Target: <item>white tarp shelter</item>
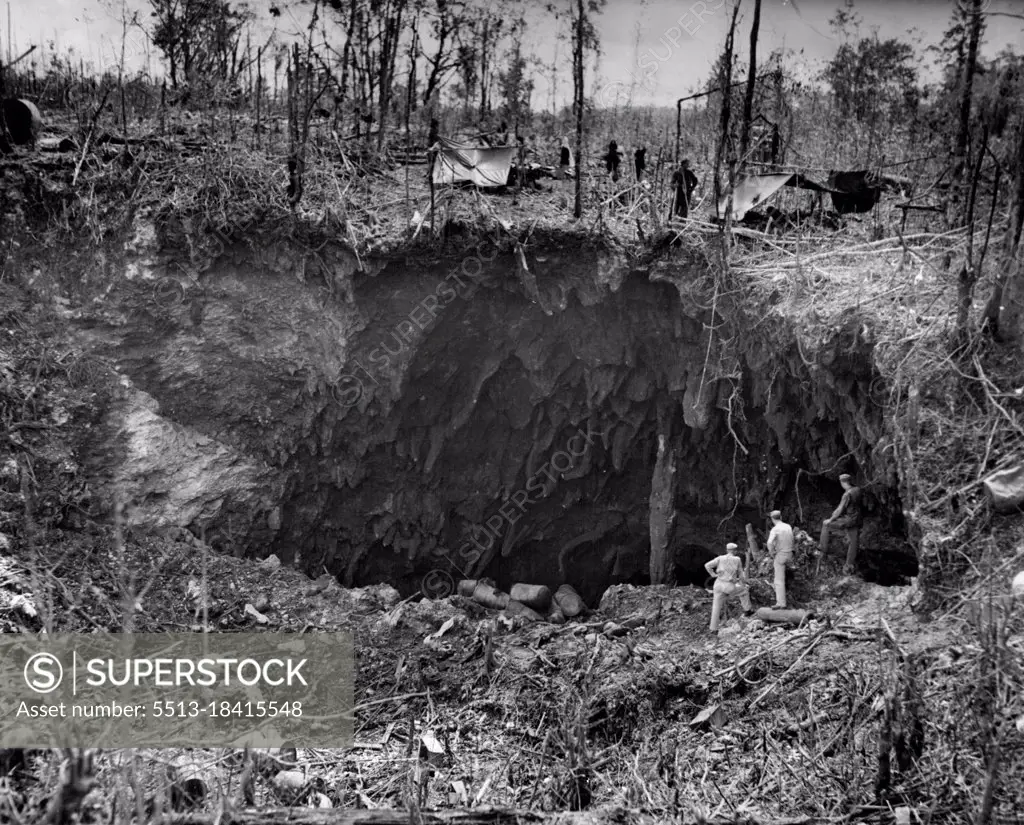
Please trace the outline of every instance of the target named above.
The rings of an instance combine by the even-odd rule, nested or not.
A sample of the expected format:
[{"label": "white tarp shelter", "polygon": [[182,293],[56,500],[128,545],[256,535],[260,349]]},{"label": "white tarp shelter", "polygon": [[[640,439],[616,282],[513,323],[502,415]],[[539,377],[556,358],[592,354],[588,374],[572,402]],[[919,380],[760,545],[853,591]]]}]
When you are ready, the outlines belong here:
[{"label": "white tarp shelter", "polygon": [[452,184],[462,182],[471,183],[481,187],[494,187],[506,185],[510,173],[512,161],[517,147],[481,147],[440,138],[435,146],[437,153],[433,170],[433,184],[438,185]]},{"label": "white tarp shelter", "polygon": [[[732,218],[740,221],[749,210],[771,198],[784,186],[789,186],[819,192],[833,192],[831,188],[818,184],[799,173],[785,173],[781,174],[757,175],[745,177],[736,184],[732,197]],[[727,196],[723,196],[719,201],[717,211],[720,216],[725,212]]]}]

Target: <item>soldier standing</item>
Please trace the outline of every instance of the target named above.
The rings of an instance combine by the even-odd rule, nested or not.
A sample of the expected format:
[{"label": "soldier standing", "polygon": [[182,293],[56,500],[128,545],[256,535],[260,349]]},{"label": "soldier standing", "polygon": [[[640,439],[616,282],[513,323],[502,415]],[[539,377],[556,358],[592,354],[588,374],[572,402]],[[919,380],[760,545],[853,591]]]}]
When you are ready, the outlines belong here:
[{"label": "soldier standing", "polygon": [[634,150],[634,162],[636,181],[639,182],[643,179],[643,175],[646,167],[646,147],[642,147]]},{"label": "soldier standing", "polygon": [[751,615],[752,609],[743,561],[736,553],[738,546],[734,543],[727,543],[726,554],[715,558],[705,564],[705,569],[714,579],[712,612],[709,630],[717,632],[719,625],[722,607],[726,600],[735,595],[739,595],[745,615]]},{"label": "soldier standing", "polygon": [[792,526],[782,521],[781,511],[775,510],[769,514],[773,524],[767,540],[767,548],[770,553],[774,553],[774,586],[776,602],[773,609],[783,609],[787,608],[786,583],[786,572],[793,562],[795,547],[795,540]]},{"label": "soldier standing", "polygon": [[698,179],[690,168],[690,163],[689,159],[684,159],[679,169],[673,174],[672,181],[675,188],[674,207],[674,215],[687,219],[692,195],[698,184]]}]

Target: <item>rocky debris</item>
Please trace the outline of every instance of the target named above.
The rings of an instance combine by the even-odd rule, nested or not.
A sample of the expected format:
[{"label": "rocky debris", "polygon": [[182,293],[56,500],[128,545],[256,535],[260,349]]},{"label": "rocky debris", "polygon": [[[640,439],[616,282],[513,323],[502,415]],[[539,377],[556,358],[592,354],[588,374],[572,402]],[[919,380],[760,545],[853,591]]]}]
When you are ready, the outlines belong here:
[{"label": "rocky debris", "polygon": [[699,730],[710,728],[718,729],[724,724],[724,715],[719,704],[716,703],[708,706],[699,712],[689,723],[690,727]]},{"label": "rocky debris", "polygon": [[302,770],[293,770],[280,771],[271,779],[271,785],[281,804],[288,805],[297,805],[308,791],[306,776]]},{"label": "rocky debris", "polygon": [[268,623],[268,618],[257,610],[252,604],[247,603],[244,607],[244,611],[245,615],[252,617],[257,624],[264,625]]},{"label": "rocky debris", "polygon": [[25,625],[34,626],[38,617],[38,608],[32,590],[30,574],[20,563],[6,555],[0,555],[0,628],[5,632],[19,632]]},{"label": "rocky debris", "polygon": [[329,573],[325,573],[316,579],[306,590],[306,594],[310,596],[328,592],[336,589],[340,589],[340,585],[336,577]]},{"label": "rocky debris", "polygon": [[606,615],[644,615],[653,620],[662,615],[688,613],[697,605],[710,600],[709,593],[701,588],[690,586],[681,587],[657,586],[640,586],[623,584],[610,586],[602,595],[599,606],[599,612]]},{"label": "rocky debris", "polygon": [[[401,596],[393,586],[386,584],[377,584],[363,587],[342,589],[338,597],[341,602],[360,612],[367,613],[379,610],[390,610],[401,602]],[[421,602],[420,604],[427,604],[430,602]]]}]

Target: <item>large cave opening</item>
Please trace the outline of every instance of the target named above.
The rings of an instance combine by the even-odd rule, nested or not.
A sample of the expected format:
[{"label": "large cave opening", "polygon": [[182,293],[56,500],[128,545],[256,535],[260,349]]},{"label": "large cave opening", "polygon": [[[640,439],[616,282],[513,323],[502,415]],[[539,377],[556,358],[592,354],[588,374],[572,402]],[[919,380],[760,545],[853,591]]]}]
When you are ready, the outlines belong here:
[{"label": "large cave opening", "polygon": [[[651,495],[660,434],[665,436],[674,461],[673,511],[667,535],[676,582],[704,584],[703,564],[732,540],[745,546],[745,524],[752,524],[763,542],[769,510],[778,507],[813,535],[839,498],[838,472],[873,472],[871,434],[879,429],[871,358],[854,314],[810,362],[773,319],[764,325],[739,294],[713,303],[698,265],[681,263],[670,277],[653,277],[650,268],[609,262],[603,251],[548,243],[507,254],[464,254],[392,261],[355,282],[352,300],[363,316],[359,331],[348,340],[344,371],[329,389],[310,400],[287,460],[279,530],[266,550],[312,571],[328,570],[350,585],[387,581],[409,595],[437,570],[452,578],[489,576],[506,589],[513,581],[573,585],[592,603],[609,584],[649,582]],[[865,576],[892,584],[915,571],[901,530],[896,479],[866,489],[871,521],[861,546]]]}]

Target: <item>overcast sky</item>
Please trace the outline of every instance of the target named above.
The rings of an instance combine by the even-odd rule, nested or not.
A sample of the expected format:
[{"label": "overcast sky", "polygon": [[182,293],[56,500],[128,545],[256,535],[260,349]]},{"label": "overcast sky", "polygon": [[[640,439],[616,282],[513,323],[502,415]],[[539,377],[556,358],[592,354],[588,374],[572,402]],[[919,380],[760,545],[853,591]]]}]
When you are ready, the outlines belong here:
[{"label": "overcast sky", "polygon": [[[632,86],[634,104],[670,105],[708,78],[711,64],[722,48],[734,0],[609,0],[597,23],[603,52],[590,93],[606,104],[624,99]],[[54,44],[61,53],[73,48],[75,55],[98,66],[112,63],[121,50],[121,0],[0,0],[2,54],[7,54],[8,17],[16,54],[32,43]],[[776,48],[785,48],[794,52],[794,63],[809,73],[817,71],[834,54],[839,42],[828,24],[842,0],[763,0],[759,60]],[[915,40],[922,47],[938,43],[950,17],[955,0],[856,0],[854,8],[863,20],[863,35],[876,28],[881,36]],[[557,88],[558,102],[565,103],[571,94],[571,53],[566,43],[557,44],[554,25],[549,21],[530,26],[529,45],[536,56],[549,63],[554,57],[561,68]],[[989,58],[1008,45],[1024,52],[1024,21],[1007,16],[989,16],[983,52]],[[254,0],[248,5],[256,11],[264,36],[276,29],[282,38],[300,29],[302,5],[278,3],[285,12],[280,18],[270,18],[268,0]],[[127,45],[128,66],[134,69],[146,67],[146,38],[135,30]],[[742,59],[747,51],[752,0],[742,0],[736,46]],[[1023,13],[1022,0],[984,0],[988,12]],[[538,77],[533,101],[535,108],[547,108],[551,97],[548,77]],[[137,11],[148,26],[149,21],[147,0],[123,0],[129,12]],[[156,71],[160,57],[154,49],[150,58]],[[556,0],[568,8],[570,0]]]}]

